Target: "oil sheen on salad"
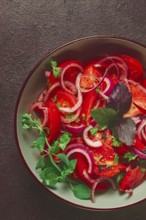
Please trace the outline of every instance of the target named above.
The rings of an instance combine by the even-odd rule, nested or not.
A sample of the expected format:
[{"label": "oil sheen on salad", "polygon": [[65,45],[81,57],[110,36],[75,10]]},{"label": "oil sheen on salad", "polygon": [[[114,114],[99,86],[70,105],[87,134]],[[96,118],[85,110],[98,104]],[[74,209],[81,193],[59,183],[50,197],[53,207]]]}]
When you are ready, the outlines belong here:
[{"label": "oil sheen on salad", "polygon": [[115,54],[110,55],[98,56],[85,62],[74,59],[65,60],[61,63],[53,59],[48,65],[48,69],[44,72],[46,79],[46,86],[39,96],[29,107],[29,111],[24,114],[22,118],[22,124],[24,129],[30,132],[34,129],[38,131],[37,137],[33,142],[31,147],[36,148],[40,153],[40,157],[36,165],[36,172],[38,172],[42,181],[45,186],[55,190],[59,184],[64,182],[78,199],[89,199],[95,203],[95,192],[98,197],[98,192],[104,192],[110,189],[117,190],[121,193],[127,193],[131,195],[136,187],[143,183],[146,179],[146,83],[143,66],[138,60],[131,56],[123,54]]}]

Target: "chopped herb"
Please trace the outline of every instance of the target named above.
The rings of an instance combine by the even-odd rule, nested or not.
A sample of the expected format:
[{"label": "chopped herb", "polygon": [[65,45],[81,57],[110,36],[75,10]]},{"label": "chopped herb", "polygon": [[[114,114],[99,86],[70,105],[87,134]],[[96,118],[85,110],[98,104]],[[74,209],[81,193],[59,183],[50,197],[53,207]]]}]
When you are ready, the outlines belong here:
[{"label": "chopped herb", "polygon": [[142,173],[146,173],[146,168],[143,168],[141,169]]},{"label": "chopped herb", "polygon": [[71,119],[75,116],[74,115],[73,113],[66,113],[66,119]]},{"label": "chopped herb", "polygon": [[85,120],[85,114],[82,114],[81,118],[82,116],[82,120]]},{"label": "chopped herb", "polygon": [[97,92],[95,93],[99,93],[100,91],[100,89],[98,87],[95,91]]},{"label": "chopped herb", "polygon": [[98,130],[98,128],[94,127],[90,129],[90,134],[94,136],[95,135],[97,134]]},{"label": "chopped herb", "polygon": [[55,61],[51,61],[52,71],[53,71],[53,75],[55,78],[59,77],[61,72],[61,68],[59,67],[57,67],[57,62]]},{"label": "chopped herb", "polygon": [[58,101],[58,103],[56,103],[56,105],[59,109],[61,106],[61,105]]},{"label": "chopped herb", "polygon": [[117,164],[119,159],[118,155],[115,155],[113,163],[116,164]]},{"label": "chopped herb", "polygon": [[135,160],[137,156],[133,153],[131,152],[127,152],[126,155],[125,153],[123,158],[128,159],[128,161]]},{"label": "chopped herb", "polygon": [[117,147],[121,146],[122,143],[116,138],[113,136],[112,135],[113,146]]},{"label": "chopped herb", "polygon": [[54,96],[52,99],[53,102],[56,102],[57,98],[57,96]]},{"label": "chopped herb", "polygon": [[120,182],[124,176],[124,174],[123,173],[119,173],[120,174],[117,174],[116,179],[116,183],[118,186]]},{"label": "chopped herb", "polygon": [[77,123],[79,123],[80,122],[80,118],[78,118],[74,121]]}]

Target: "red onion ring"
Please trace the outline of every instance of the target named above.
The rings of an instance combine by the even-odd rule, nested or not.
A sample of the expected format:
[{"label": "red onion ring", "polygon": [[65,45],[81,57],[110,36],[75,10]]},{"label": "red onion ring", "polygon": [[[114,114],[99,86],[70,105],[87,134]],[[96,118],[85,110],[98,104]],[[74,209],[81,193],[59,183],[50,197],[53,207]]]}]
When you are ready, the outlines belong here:
[{"label": "red onion ring", "polygon": [[69,68],[74,67],[80,70],[79,71],[79,72],[83,72],[83,67],[80,65],[76,63],[71,63],[65,66],[65,67],[61,69],[60,80],[61,85],[64,90],[68,92],[73,93],[73,92],[66,87],[64,81],[64,76],[66,72]]},{"label": "red onion ring", "polygon": [[[97,64],[98,66],[100,63],[100,65],[105,62],[110,61],[114,62],[113,61],[113,60],[117,60],[117,61],[121,62],[122,65],[125,66],[126,69],[128,69],[127,63],[121,58],[117,56],[110,56],[106,57],[98,61],[96,65],[95,63],[95,68]],[[117,63],[116,62],[116,64],[117,64]]]},{"label": "red onion ring", "polygon": [[51,92],[56,88],[60,86],[60,84],[61,83],[57,82],[55,83],[48,89],[44,98],[44,104],[46,102]]},{"label": "red onion ring", "polygon": [[86,144],[91,147],[98,148],[96,147],[101,147],[102,146],[102,142],[98,140],[99,141],[93,141],[90,139],[89,139],[88,135],[88,131],[92,128],[94,128],[92,126],[88,126],[88,127],[84,129],[83,136],[83,138]]},{"label": "red onion ring", "polygon": [[142,159],[146,159],[146,153],[144,153],[136,148],[137,147],[133,147],[133,151],[138,157]]},{"label": "red onion ring", "polygon": [[107,77],[105,77],[103,81],[104,82],[106,83],[106,88],[101,92],[105,95],[111,95],[109,94],[113,91],[114,85],[113,80],[111,78]]},{"label": "red onion ring", "polygon": [[146,135],[145,131],[146,125],[146,119],[143,119],[140,124],[137,130],[137,133],[140,140],[145,140],[146,142]]},{"label": "red onion ring", "polygon": [[48,78],[49,78],[49,76],[53,73],[50,71],[45,71],[45,77]]},{"label": "red onion ring", "polygon": [[64,118],[66,117],[61,116],[61,121],[64,123],[68,124],[72,122],[76,121],[76,120],[79,116],[81,112],[81,106],[76,112],[73,117],[69,118],[71,119]]},{"label": "red onion ring", "polygon": [[[81,147],[81,145],[76,144],[76,147],[74,147],[70,148],[67,152],[67,154],[66,152],[67,157],[71,157],[69,156],[75,153],[80,153],[85,156],[86,160],[87,158],[88,166],[88,173],[89,173],[91,174],[93,170],[93,160],[92,156],[89,151],[89,149],[88,151],[85,147]],[[75,144],[73,145],[75,146]]]},{"label": "red onion ring", "polygon": [[43,117],[44,115],[43,120],[41,123],[41,125],[43,128],[46,124],[48,120],[48,108],[44,107],[43,106],[43,102],[37,102],[33,104],[32,104],[29,110],[29,113],[33,115],[33,110],[34,112],[36,108],[37,108],[43,112]]},{"label": "red onion ring", "polygon": [[94,204],[95,202],[95,190],[98,184],[102,181],[106,180],[110,182],[113,188],[113,190],[116,190],[116,186],[114,180],[112,178],[104,177],[100,176],[102,177],[100,177],[96,180],[94,182],[91,189],[91,200]]},{"label": "red onion ring", "polygon": [[42,92],[41,92],[37,100],[38,102],[42,101],[42,103],[46,94],[47,90],[46,89]]},{"label": "red onion ring", "polygon": [[78,100],[76,104],[72,107],[71,108],[65,107],[60,107],[59,109],[64,112],[71,113],[75,112],[78,108],[79,110],[79,108],[82,104],[82,98],[83,100],[82,95],[82,94],[80,90],[80,86],[78,85],[80,85],[80,81],[82,74],[78,74],[77,78],[76,79],[76,86],[78,93]]},{"label": "red onion ring", "polygon": [[65,85],[71,89],[70,92],[74,94],[78,93],[77,92],[77,90],[75,86],[72,82],[68,81],[63,82],[65,83]]},{"label": "red onion ring", "polygon": [[91,178],[90,177],[86,170],[83,170],[83,175],[86,179],[88,182],[93,183],[95,182],[95,180]]},{"label": "red onion ring", "polygon": [[65,126],[68,131],[72,133],[79,133],[84,131],[85,127],[85,125],[83,124],[78,125],[74,126],[69,124],[66,124]]}]

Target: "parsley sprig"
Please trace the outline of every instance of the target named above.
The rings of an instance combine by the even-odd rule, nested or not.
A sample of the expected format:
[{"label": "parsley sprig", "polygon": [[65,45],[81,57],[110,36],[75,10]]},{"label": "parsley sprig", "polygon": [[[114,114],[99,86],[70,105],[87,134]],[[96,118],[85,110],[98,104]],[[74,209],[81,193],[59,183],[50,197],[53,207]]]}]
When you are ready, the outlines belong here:
[{"label": "parsley sprig", "polygon": [[[36,170],[40,171],[39,172],[40,178],[42,179],[42,183],[47,187],[55,189],[58,182],[59,183],[65,182],[69,183],[69,185],[75,196],[80,199],[89,199],[91,194],[90,189],[88,186],[83,183],[79,183],[74,181],[70,178],[70,174],[74,172],[77,163],[76,159],[69,160],[69,158],[63,153],[58,153],[59,150],[65,150],[66,147],[70,141],[70,137],[71,135],[67,132],[63,133],[52,145],[50,145],[47,138],[46,129],[41,127],[40,123],[37,119],[33,119],[31,114],[27,114],[25,113],[22,118],[22,123],[25,130],[33,129],[37,129],[39,134],[38,138],[34,141],[33,140],[32,146],[33,148],[37,148],[40,152],[44,152],[45,154],[40,156],[40,157],[36,165]],[[61,160],[59,164],[55,163],[54,157],[56,157]],[[47,145],[48,149],[49,150],[44,150],[44,145]]]}]

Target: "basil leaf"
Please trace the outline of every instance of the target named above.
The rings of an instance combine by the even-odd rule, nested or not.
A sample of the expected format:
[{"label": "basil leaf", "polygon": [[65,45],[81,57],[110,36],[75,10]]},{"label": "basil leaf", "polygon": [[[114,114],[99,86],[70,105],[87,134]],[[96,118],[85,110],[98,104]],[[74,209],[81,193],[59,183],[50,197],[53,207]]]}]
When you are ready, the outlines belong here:
[{"label": "basil leaf", "polygon": [[112,92],[109,97],[107,104],[107,107],[110,108],[114,109],[121,115],[125,114],[130,109],[132,101],[132,98],[131,93],[130,93],[128,88],[124,82],[119,82],[114,88]]},{"label": "basil leaf", "polygon": [[122,118],[112,127],[111,128],[114,136],[123,143],[124,143],[129,146],[133,143],[136,131],[136,125],[132,119],[128,117],[126,118]]},{"label": "basil leaf", "polygon": [[99,108],[94,110],[93,111],[92,109],[91,114],[94,120],[98,123],[101,128],[106,126],[110,126],[116,123],[117,119],[118,118],[117,113],[114,109],[110,108]]},{"label": "basil leaf", "polygon": [[79,184],[77,185],[72,185],[72,187],[71,187],[73,192],[75,196],[76,197],[80,199],[84,199],[82,200],[89,199],[91,196],[91,191],[90,187],[86,186],[88,185],[83,184]]}]

